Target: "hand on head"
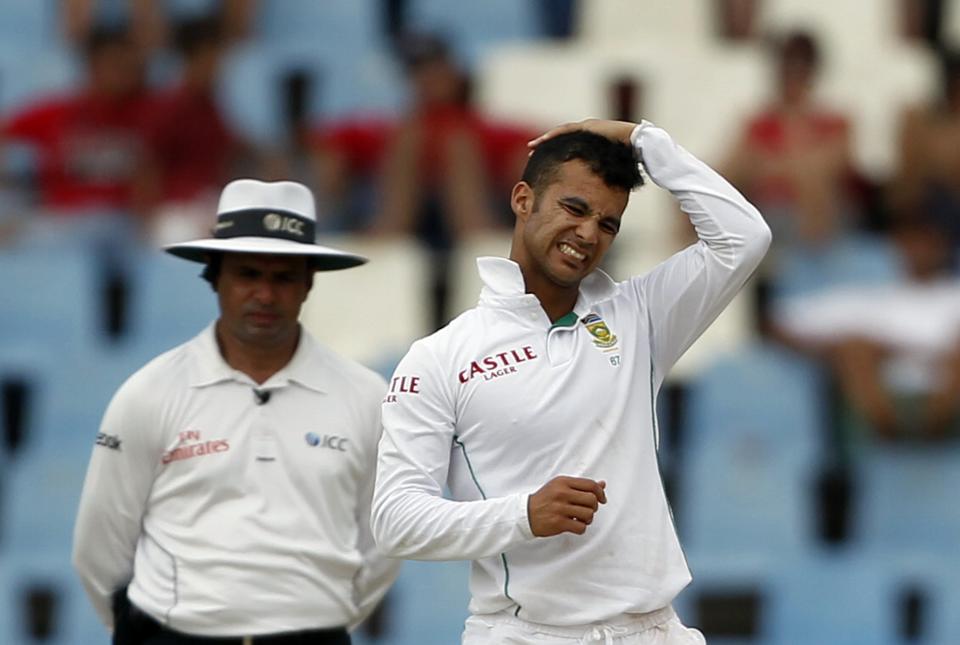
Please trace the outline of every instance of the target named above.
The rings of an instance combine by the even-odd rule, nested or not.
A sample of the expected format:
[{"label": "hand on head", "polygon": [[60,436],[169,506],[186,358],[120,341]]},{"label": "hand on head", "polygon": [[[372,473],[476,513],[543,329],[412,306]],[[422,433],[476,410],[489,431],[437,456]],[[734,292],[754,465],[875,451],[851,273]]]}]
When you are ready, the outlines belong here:
[{"label": "hand on head", "polygon": [[528,519],[533,534],[538,537],[546,537],[566,532],[582,534],[586,531],[586,527],[591,524],[600,504],[606,504],[605,488],[606,483],[585,478],[559,476],[551,480],[528,498]]},{"label": "hand on head", "polygon": [[594,119],[590,118],[576,122],[566,123],[555,127],[542,134],[538,137],[528,142],[528,147],[532,150],[545,141],[559,135],[579,130],[589,131],[626,144],[630,144],[630,136],[637,124],[631,122]]}]

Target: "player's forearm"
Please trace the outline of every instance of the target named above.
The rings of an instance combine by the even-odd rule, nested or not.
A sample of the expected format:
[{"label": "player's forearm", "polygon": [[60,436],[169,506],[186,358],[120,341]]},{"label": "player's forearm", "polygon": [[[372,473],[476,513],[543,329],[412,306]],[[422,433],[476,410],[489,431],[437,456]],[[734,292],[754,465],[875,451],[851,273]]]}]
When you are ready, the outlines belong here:
[{"label": "player's forearm", "polygon": [[507,551],[534,538],[527,518],[527,494],[521,494],[486,500],[459,502],[444,499],[426,492],[399,489],[378,496],[375,500],[372,521],[374,534],[380,549],[392,557],[423,560],[471,560],[494,556]]},{"label": "player's forearm", "polygon": [[675,143],[665,131],[647,122],[643,122],[631,133],[631,141],[638,150],[647,174],[656,184],[669,191],[679,200],[681,207],[689,217],[707,251],[715,255],[722,265],[732,269],[740,269],[749,273],[758,265],[770,244],[771,233],[757,209],[717,172]]}]

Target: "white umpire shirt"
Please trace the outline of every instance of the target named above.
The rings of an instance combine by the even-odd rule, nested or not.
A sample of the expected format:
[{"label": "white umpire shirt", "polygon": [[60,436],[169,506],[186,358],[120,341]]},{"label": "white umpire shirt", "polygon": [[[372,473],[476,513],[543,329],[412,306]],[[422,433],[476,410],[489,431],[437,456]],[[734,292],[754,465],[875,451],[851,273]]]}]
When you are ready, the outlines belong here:
[{"label": "white umpire shirt", "polygon": [[[582,625],[629,613],[643,613],[666,607],[691,578],[672,521],[658,469],[655,397],[668,370],[732,299],[760,262],[770,242],[770,231],[755,208],[715,172],[673,142],[666,132],[644,121],[630,136],[649,178],[675,196],[695,227],[700,240],[645,274],[617,284],[599,269],[583,280],[573,313],[551,324],[535,295],[527,294],[518,264],[502,258],[480,258],[477,265],[484,285],[478,305],[431,336],[415,343],[398,367],[383,406],[383,425],[372,521],[377,542],[389,555],[424,560],[473,559],[471,612],[485,614],[507,610],[524,619],[553,626]],[[607,505],[601,506],[586,534],[534,538],[527,518],[527,498],[548,481],[561,474],[607,481]],[[442,498],[445,483],[451,495]]]},{"label": "white umpire shirt", "polygon": [[291,362],[260,386],[221,358],[212,324],[194,339],[152,360],[122,385],[107,408],[87,472],[75,530],[74,563],[102,620],[111,628],[110,595],[128,582],[131,603],[172,629],[203,636],[242,636],[354,624],[371,611],[396,576],[400,562],[382,557],[373,541],[368,522],[380,428],[379,408],[386,386],[381,377],[322,346],[304,330]]}]

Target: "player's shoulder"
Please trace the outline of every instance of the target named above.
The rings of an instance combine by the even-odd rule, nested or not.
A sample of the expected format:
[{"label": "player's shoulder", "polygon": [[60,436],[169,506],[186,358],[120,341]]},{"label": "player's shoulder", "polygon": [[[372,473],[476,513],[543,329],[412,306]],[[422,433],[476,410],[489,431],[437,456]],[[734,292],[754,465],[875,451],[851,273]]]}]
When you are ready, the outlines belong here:
[{"label": "player's shoulder", "polygon": [[415,341],[411,346],[404,360],[433,361],[442,365],[451,360],[464,348],[475,342],[480,331],[492,321],[485,320],[485,314],[482,308],[475,307],[463,312],[444,326],[431,334]]}]

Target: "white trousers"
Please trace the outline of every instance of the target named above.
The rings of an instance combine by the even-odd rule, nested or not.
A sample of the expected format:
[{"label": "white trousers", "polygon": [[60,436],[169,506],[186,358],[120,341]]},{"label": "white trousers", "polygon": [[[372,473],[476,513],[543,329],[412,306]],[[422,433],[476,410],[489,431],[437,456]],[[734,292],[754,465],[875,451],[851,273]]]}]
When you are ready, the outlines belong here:
[{"label": "white trousers", "polygon": [[486,615],[472,615],[467,619],[461,645],[705,645],[705,638],[698,630],[684,626],[670,606],[647,614],[638,615],[632,614],[623,616],[605,623],[571,627],[559,627],[536,624],[515,617],[509,612]]}]

